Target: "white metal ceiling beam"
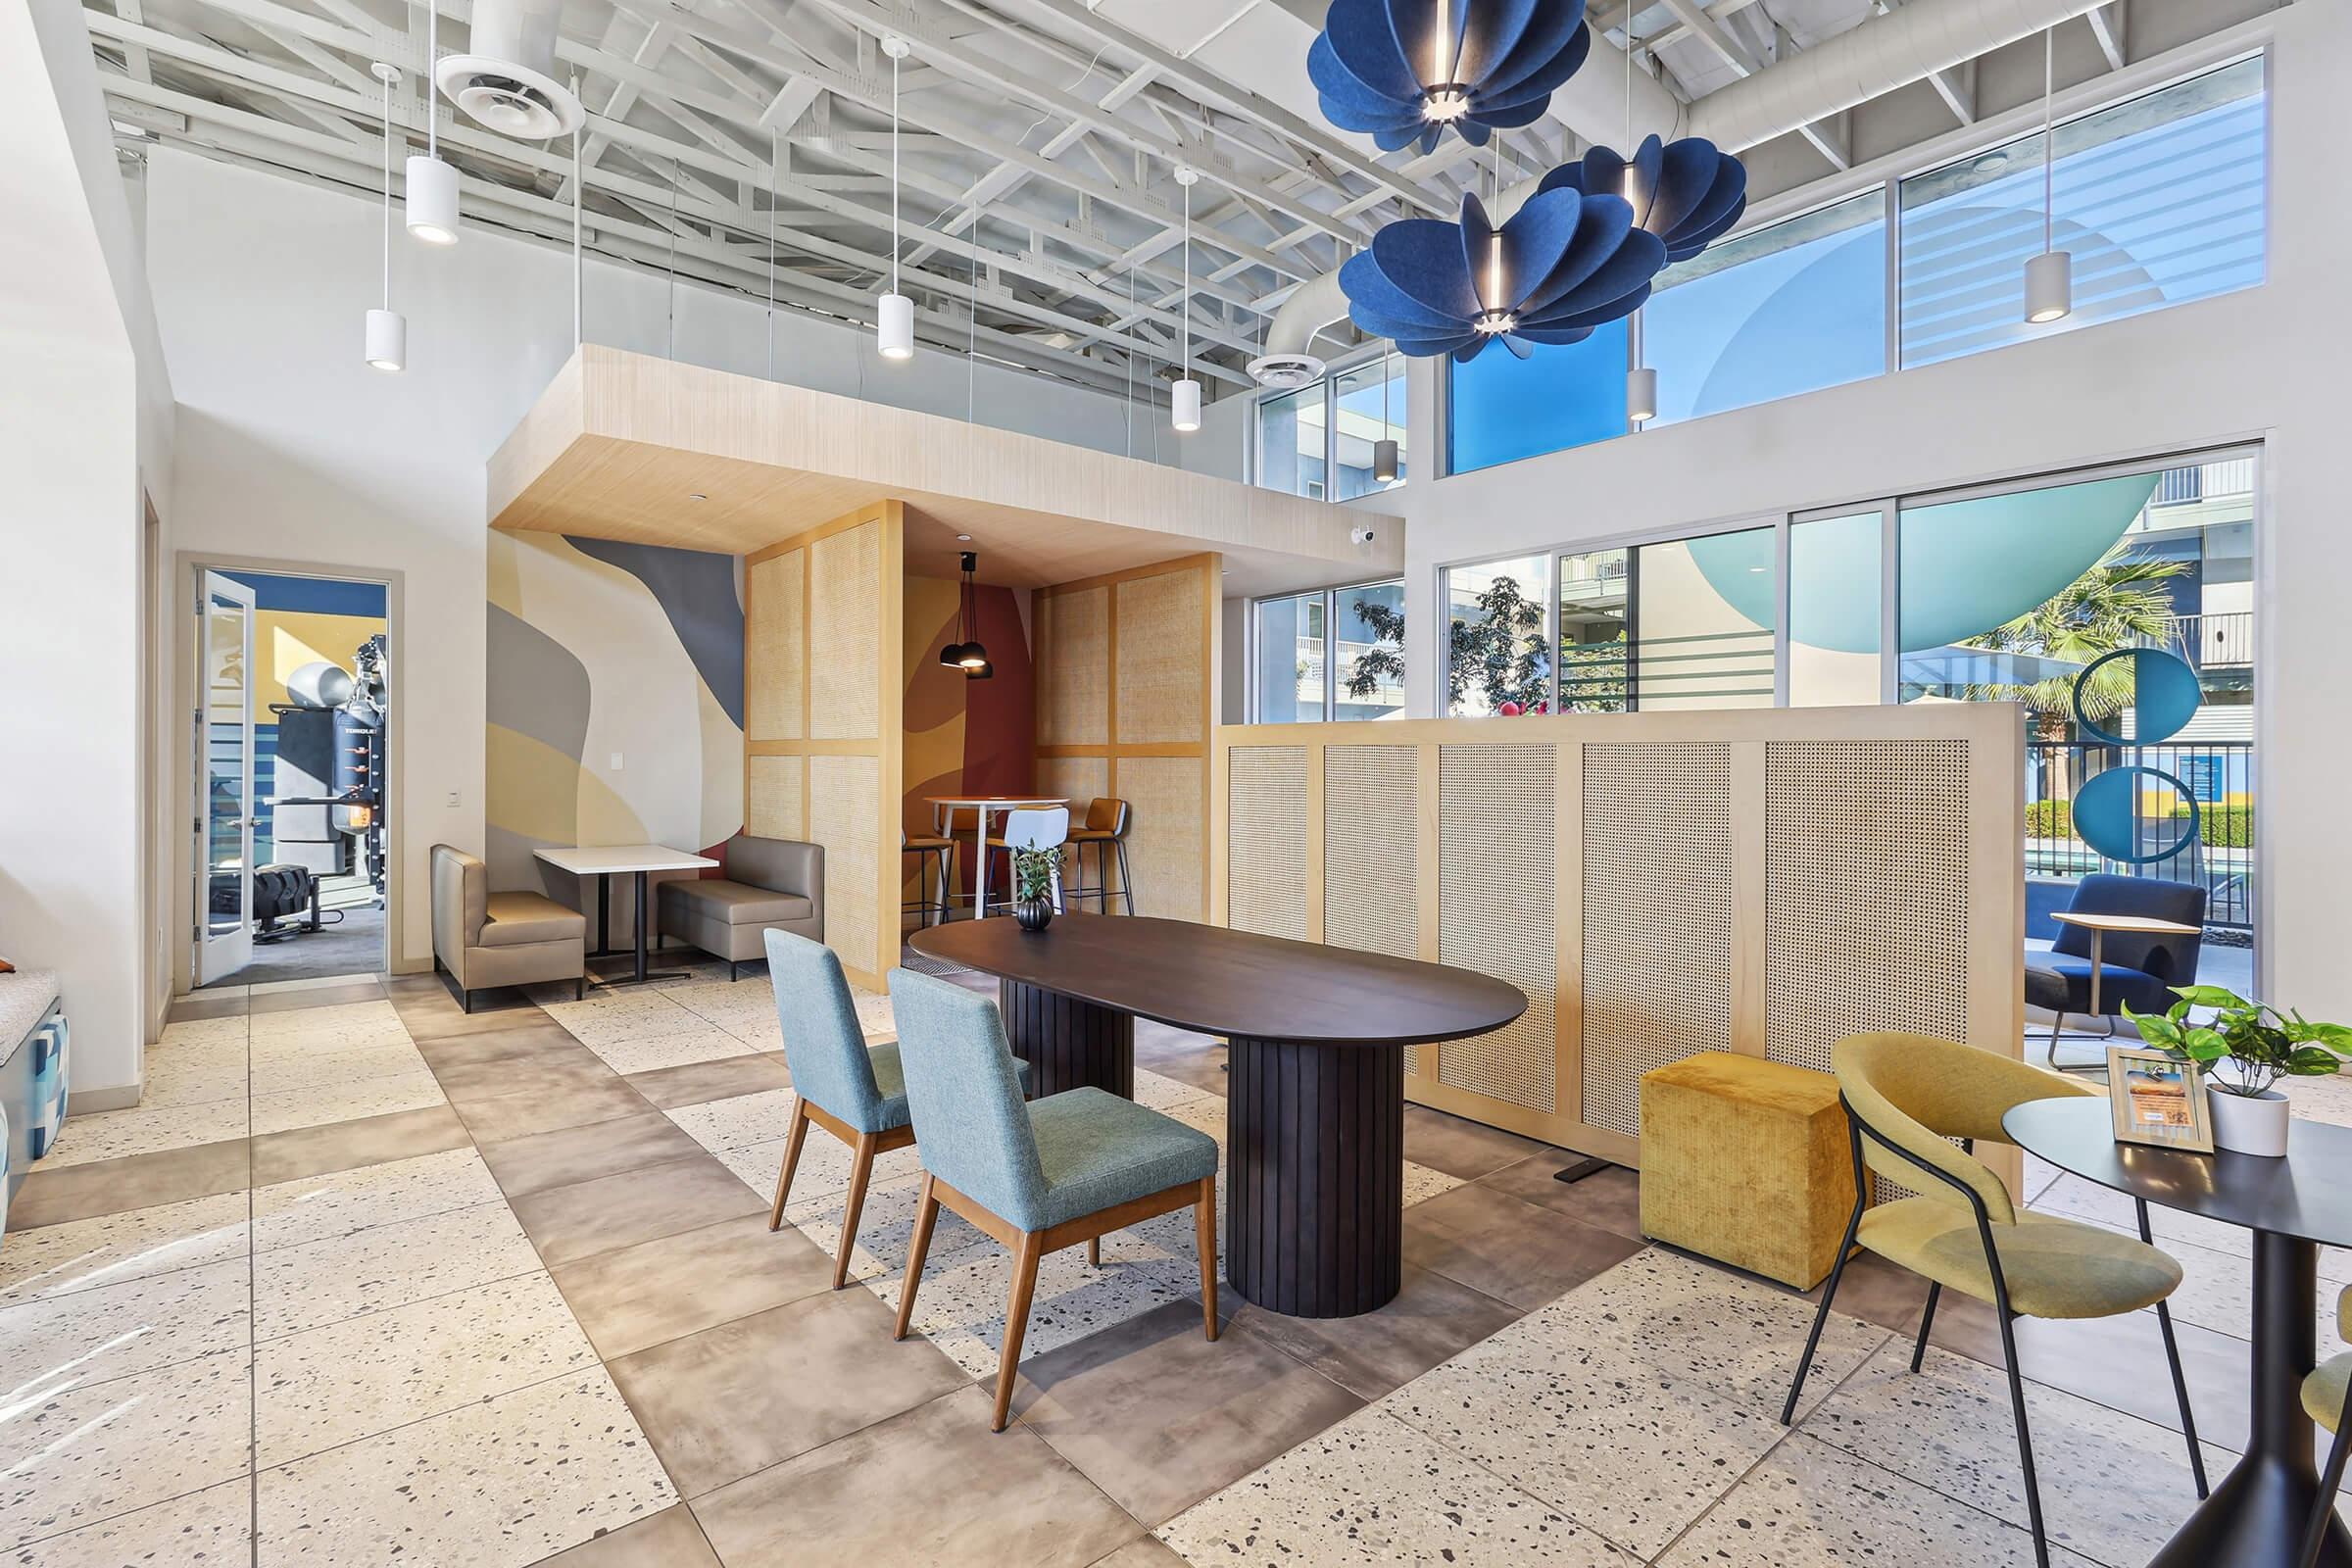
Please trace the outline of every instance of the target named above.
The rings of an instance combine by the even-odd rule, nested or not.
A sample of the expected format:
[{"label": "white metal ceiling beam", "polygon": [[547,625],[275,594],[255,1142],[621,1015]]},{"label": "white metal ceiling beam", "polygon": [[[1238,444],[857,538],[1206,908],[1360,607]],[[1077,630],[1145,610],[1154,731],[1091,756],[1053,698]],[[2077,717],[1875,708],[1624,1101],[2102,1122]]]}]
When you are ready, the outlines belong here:
[{"label": "white metal ceiling beam", "polygon": [[[1696,0],[1664,0],[1665,6],[1681,25],[1712,51],[1740,77],[1752,76],[1764,69],[1767,64]],[[1799,134],[1838,170],[1850,168],[1852,158],[1840,131],[1817,123],[1799,127]],[[1646,40],[1637,41],[1649,49],[1655,59],[1655,47]],[[1629,34],[1629,48],[1636,46]]]},{"label": "white metal ceiling beam", "polygon": [[2086,18],[2111,71],[2122,71],[2128,63],[2127,33],[2128,0],[2111,0],[2108,4],[2088,13]]}]

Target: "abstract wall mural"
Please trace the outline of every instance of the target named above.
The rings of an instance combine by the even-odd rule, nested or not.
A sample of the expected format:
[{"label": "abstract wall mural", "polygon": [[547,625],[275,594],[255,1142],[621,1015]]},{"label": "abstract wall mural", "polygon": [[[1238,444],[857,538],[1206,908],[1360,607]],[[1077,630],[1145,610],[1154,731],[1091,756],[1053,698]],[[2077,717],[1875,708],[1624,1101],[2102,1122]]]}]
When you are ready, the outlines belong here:
[{"label": "abstract wall mural", "polygon": [[[532,858],[539,845],[653,842],[705,851],[722,844],[743,825],[743,612],[735,557],[600,540],[493,532],[488,547],[486,857],[496,888],[540,887],[568,902],[579,892]],[[616,929],[627,910],[614,907]]]},{"label": "abstract wall mural", "polygon": [[[904,827],[910,833],[929,832],[934,816],[928,798],[946,794],[1012,795],[1033,789],[1035,727],[1032,661],[1021,598],[1008,588],[983,585],[976,590],[979,640],[987,647],[995,671],[989,679],[972,680],[938,663],[941,648],[956,637],[957,584],[953,580],[908,577],[905,580],[905,668],[907,674],[903,722]],[[972,886],[969,848],[957,851],[957,884],[966,893]],[[911,861],[903,898],[916,899]]]}]

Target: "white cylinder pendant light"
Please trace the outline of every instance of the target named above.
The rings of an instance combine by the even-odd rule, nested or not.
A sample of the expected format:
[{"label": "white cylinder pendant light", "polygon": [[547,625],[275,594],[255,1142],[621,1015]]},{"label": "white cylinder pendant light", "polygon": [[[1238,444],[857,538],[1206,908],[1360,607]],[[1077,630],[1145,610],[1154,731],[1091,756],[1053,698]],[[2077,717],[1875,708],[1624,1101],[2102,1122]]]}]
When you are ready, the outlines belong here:
[{"label": "white cylinder pendant light", "polygon": [[1657,376],[1654,368],[1643,367],[1629,371],[1627,389],[1628,416],[1631,421],[1643,422],[1656,418],[1657,391]]},{"label": "white cylinder pendant light", "polygon": [[2047,324],[2071,315],[2071,253],[2054,248],[2054,117],[2052,111],[2054,88],[2054,29],[2045,29],[2044,218],[2044,248],[2041,254],[2029,258],[2025,270],[2025,318],[2029,324]]},{"label": "white cylinder pendant light", "polygon": [[383,151],[382,271],[383,307],[368,310],[366,317],[365,359],[371,368],[396,373],[405,368],[406,319],[391,308],[391,174],[392,92],[402,74],[397,67],[381,62],[371,64],[371,74],[385,85]]},{"label": "white cylinder pendant light", "polygon": [[1172,426],[1179,433],[1198,432],[1201,419],[1201,386],[1190,373],[1189,334],[1190,250],[1190,192],[1200,176],[1198,170],[1179,166],[1174,175],[1184,192],[1184,230],[1182,287],[1179,292],[1177,303],[1181,322],[1179,367],[1185,373],[1173,384],[1171,400]]},{"label": "white cylinder pendant light", "polygon": [[881,47],[892,63],[892,130],[891,286],[878,302],[877,321],[878,349],[883,358],[894,361],[908,361],[914,353],[913,301],[900,291],[899,174],[899,144],[900,140],[899,88],[900,64],[911,51],[907,40],[895,35],[882,38]]},{"label": "white cylinder pendant light", "polygon": [[1388,484],[1397,481],[1400,470],[1400,444],[1391,435],[1390,407],[1390,388],[1393,378],[1391,369],[1392,355],[1383,353],[1382,413],[1383,434],[1373,445],[1372,477],[1375,483]]},{"label": "white cylinder pendant light", "polygon": [[405,177],[406,229],[417,239],[436,245],[453,245],[458,241],[460,221],[459,183],[456,170],[437,157],[437,111],[432,83],[433,67],[437,64],[437,0],[428,0],[428,35],[425,105],[428,140],[427,153],[406,159]]}]

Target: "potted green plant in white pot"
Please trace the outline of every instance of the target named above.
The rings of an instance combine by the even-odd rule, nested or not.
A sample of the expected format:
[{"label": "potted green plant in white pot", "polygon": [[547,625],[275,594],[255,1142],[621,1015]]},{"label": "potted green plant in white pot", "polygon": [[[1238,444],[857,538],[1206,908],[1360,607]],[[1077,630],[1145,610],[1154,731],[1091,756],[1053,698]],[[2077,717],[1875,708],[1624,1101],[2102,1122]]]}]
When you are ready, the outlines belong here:
[{"label": "potted green plant in white pot", "polygon": [[[2193,1066],[2207,1079],[2215,1144],[2221,1150],[2278,1158],[2286,1154],[2290,1102],[2276,1087],[2284,1077],[2335,1075],[2352,1053],[2352,1027],[2308,1021],[2296,1010],[2281,1011],[2216,986],[2174,987],[2180,1000],[2162,1015],[2133,1013],[2127,1004],[2125,1014],[2147,1043]],[[2213,1008],[2209,1021],[2191,1022],[2191,1008]]]}]

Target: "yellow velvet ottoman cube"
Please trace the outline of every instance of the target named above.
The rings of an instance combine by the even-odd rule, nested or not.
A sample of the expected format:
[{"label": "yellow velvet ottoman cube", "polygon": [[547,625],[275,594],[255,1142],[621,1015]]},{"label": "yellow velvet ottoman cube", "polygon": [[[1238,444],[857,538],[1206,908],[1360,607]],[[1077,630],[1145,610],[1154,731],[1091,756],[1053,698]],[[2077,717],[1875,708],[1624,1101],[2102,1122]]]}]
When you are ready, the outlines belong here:
[{"label": "yellow velvet ottoman cube", "polygon": [[1805,1290],[1827,1277],[1852,1211],[1854,1189],[1847,1123],[1832,1075],[1745,1054],[1703,1053],[1654,1070],[1641,1081],[1641,1227],[1645,1236]]}]

